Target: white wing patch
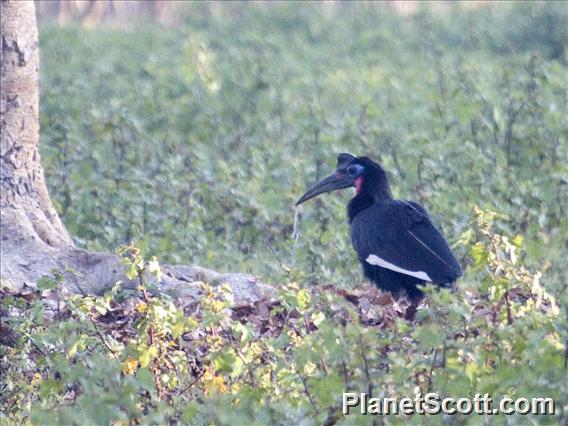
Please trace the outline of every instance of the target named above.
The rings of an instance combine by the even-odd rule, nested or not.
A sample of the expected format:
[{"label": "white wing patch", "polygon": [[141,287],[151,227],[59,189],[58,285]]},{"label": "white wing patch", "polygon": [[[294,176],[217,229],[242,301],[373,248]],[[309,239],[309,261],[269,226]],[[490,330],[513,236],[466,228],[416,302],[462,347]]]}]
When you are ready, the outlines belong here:
[{"label": "white wing patch", "polygon": [[430,278],[426,272],[422,271],[410,271],[403,268],[397,266],[371,253],[365,260],[369,264],[382,267],[393,271],[415,277],[425,281],[432,282],[431,278]]}]

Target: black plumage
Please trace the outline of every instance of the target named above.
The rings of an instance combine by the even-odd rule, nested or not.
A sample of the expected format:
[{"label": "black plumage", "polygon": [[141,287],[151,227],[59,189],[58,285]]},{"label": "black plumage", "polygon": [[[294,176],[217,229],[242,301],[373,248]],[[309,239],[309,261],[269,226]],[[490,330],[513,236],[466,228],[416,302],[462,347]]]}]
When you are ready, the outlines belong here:
[{"label": "black plumage", "polygon": [[297,205],[322,193],[353,186],[356,191],[355,197],[350,201],[347,209],[353,246],[362,265],[365,276],[383,290],[390,291],[397,297],[404,291],[412,301],[419,300],[423,294],[418,285],[431,282],[441,286],[450,286],[462,273],[461,268],[444,238],[435,226],[425,209],[417,203],[409,201],[393,200],[386,173],[378,164],[366,157],[356,157],[349,154],[339,154],[336,172],[314,185],[301,197]]}]

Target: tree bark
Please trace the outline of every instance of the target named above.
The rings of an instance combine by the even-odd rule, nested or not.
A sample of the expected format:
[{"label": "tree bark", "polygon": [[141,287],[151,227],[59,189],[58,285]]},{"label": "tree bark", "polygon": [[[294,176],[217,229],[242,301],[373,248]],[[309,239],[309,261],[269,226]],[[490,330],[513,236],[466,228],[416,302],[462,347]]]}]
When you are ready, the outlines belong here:
[{"label": "tree bark", "polygon": [[[39,153],[39,98],[38,83],[39,49],[34,1],[0,0],[2,22],[0,35],[1,39],[0,63],[1,75],[0,126],[1,133],[0,160],[1,219],[0,224],[0,289],[18,293],[26,286],[34,288],[38,280],[56,270],[63,274],[65,287],[68,291],[84,293],[102,293],[120,281],[127,287],[135,288],[136,284],[125,277],[124,268],[118,257],[110,254],[90,252],[76,248],[53,206],[48,193]],[[235,300],[256,300],[272,293],[274,289],[261,283],[254,277],[242,274],[218,274],[205,268],[182,266],[165,266],[164,277],[159,284],[160,289],[183,303],[199,297],[199,281],[228,282],[233,288]]]},{"label": "tree bark", "polygon": [[58,247],[72,245],[72,241],[62,224],[50,200],[45,182],[39,154],[39,97],[37,79],[39,60],[39,50],[37,29],[33,2],[1,1],[2,26],[1,33],[2,46],[0,55],[1,73],[0,130],[1,128],[0,171],[2,222],[22,224],[26,233],[49,247]]}]

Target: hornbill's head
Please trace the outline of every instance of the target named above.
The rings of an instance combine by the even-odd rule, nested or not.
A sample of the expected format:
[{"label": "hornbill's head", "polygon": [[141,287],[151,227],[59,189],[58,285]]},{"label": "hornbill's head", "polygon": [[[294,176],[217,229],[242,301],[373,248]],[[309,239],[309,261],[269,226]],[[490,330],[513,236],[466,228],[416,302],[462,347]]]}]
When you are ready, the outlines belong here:
[{"label": "hornbill's head", "polygon": [[338,155],[337,167],[334,173],[310,187],[301,198],[297,201],[296,206],[320,194],[350,187],[355,187],[356,193],[373,196],[373,198],[390,198],[390,192],[387,175],[381,166],[367,157],[356,157],[347,153],[342,153]]}]

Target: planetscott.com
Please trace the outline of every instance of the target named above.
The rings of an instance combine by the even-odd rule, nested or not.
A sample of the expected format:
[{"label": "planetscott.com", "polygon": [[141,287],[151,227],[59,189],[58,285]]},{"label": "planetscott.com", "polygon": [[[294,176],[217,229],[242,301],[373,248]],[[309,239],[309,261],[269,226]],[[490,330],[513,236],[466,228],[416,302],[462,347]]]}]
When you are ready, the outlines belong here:
[{"label": "planetscott.com", "polygon": [[358,413],[366,415],[405,415],[470,414],[485,414],[492,415],[503,414],[507,415],[518,414],[555,415],[555,401],[551,398],[521,398],[513,399],[506,397],[495,400],[487,394],[476,394],[471,398],[442,398],[434,393],[416,394],[414,398],[380,398],[370,397],[364,393],[343,393],[342,411],[344,415]]}]

